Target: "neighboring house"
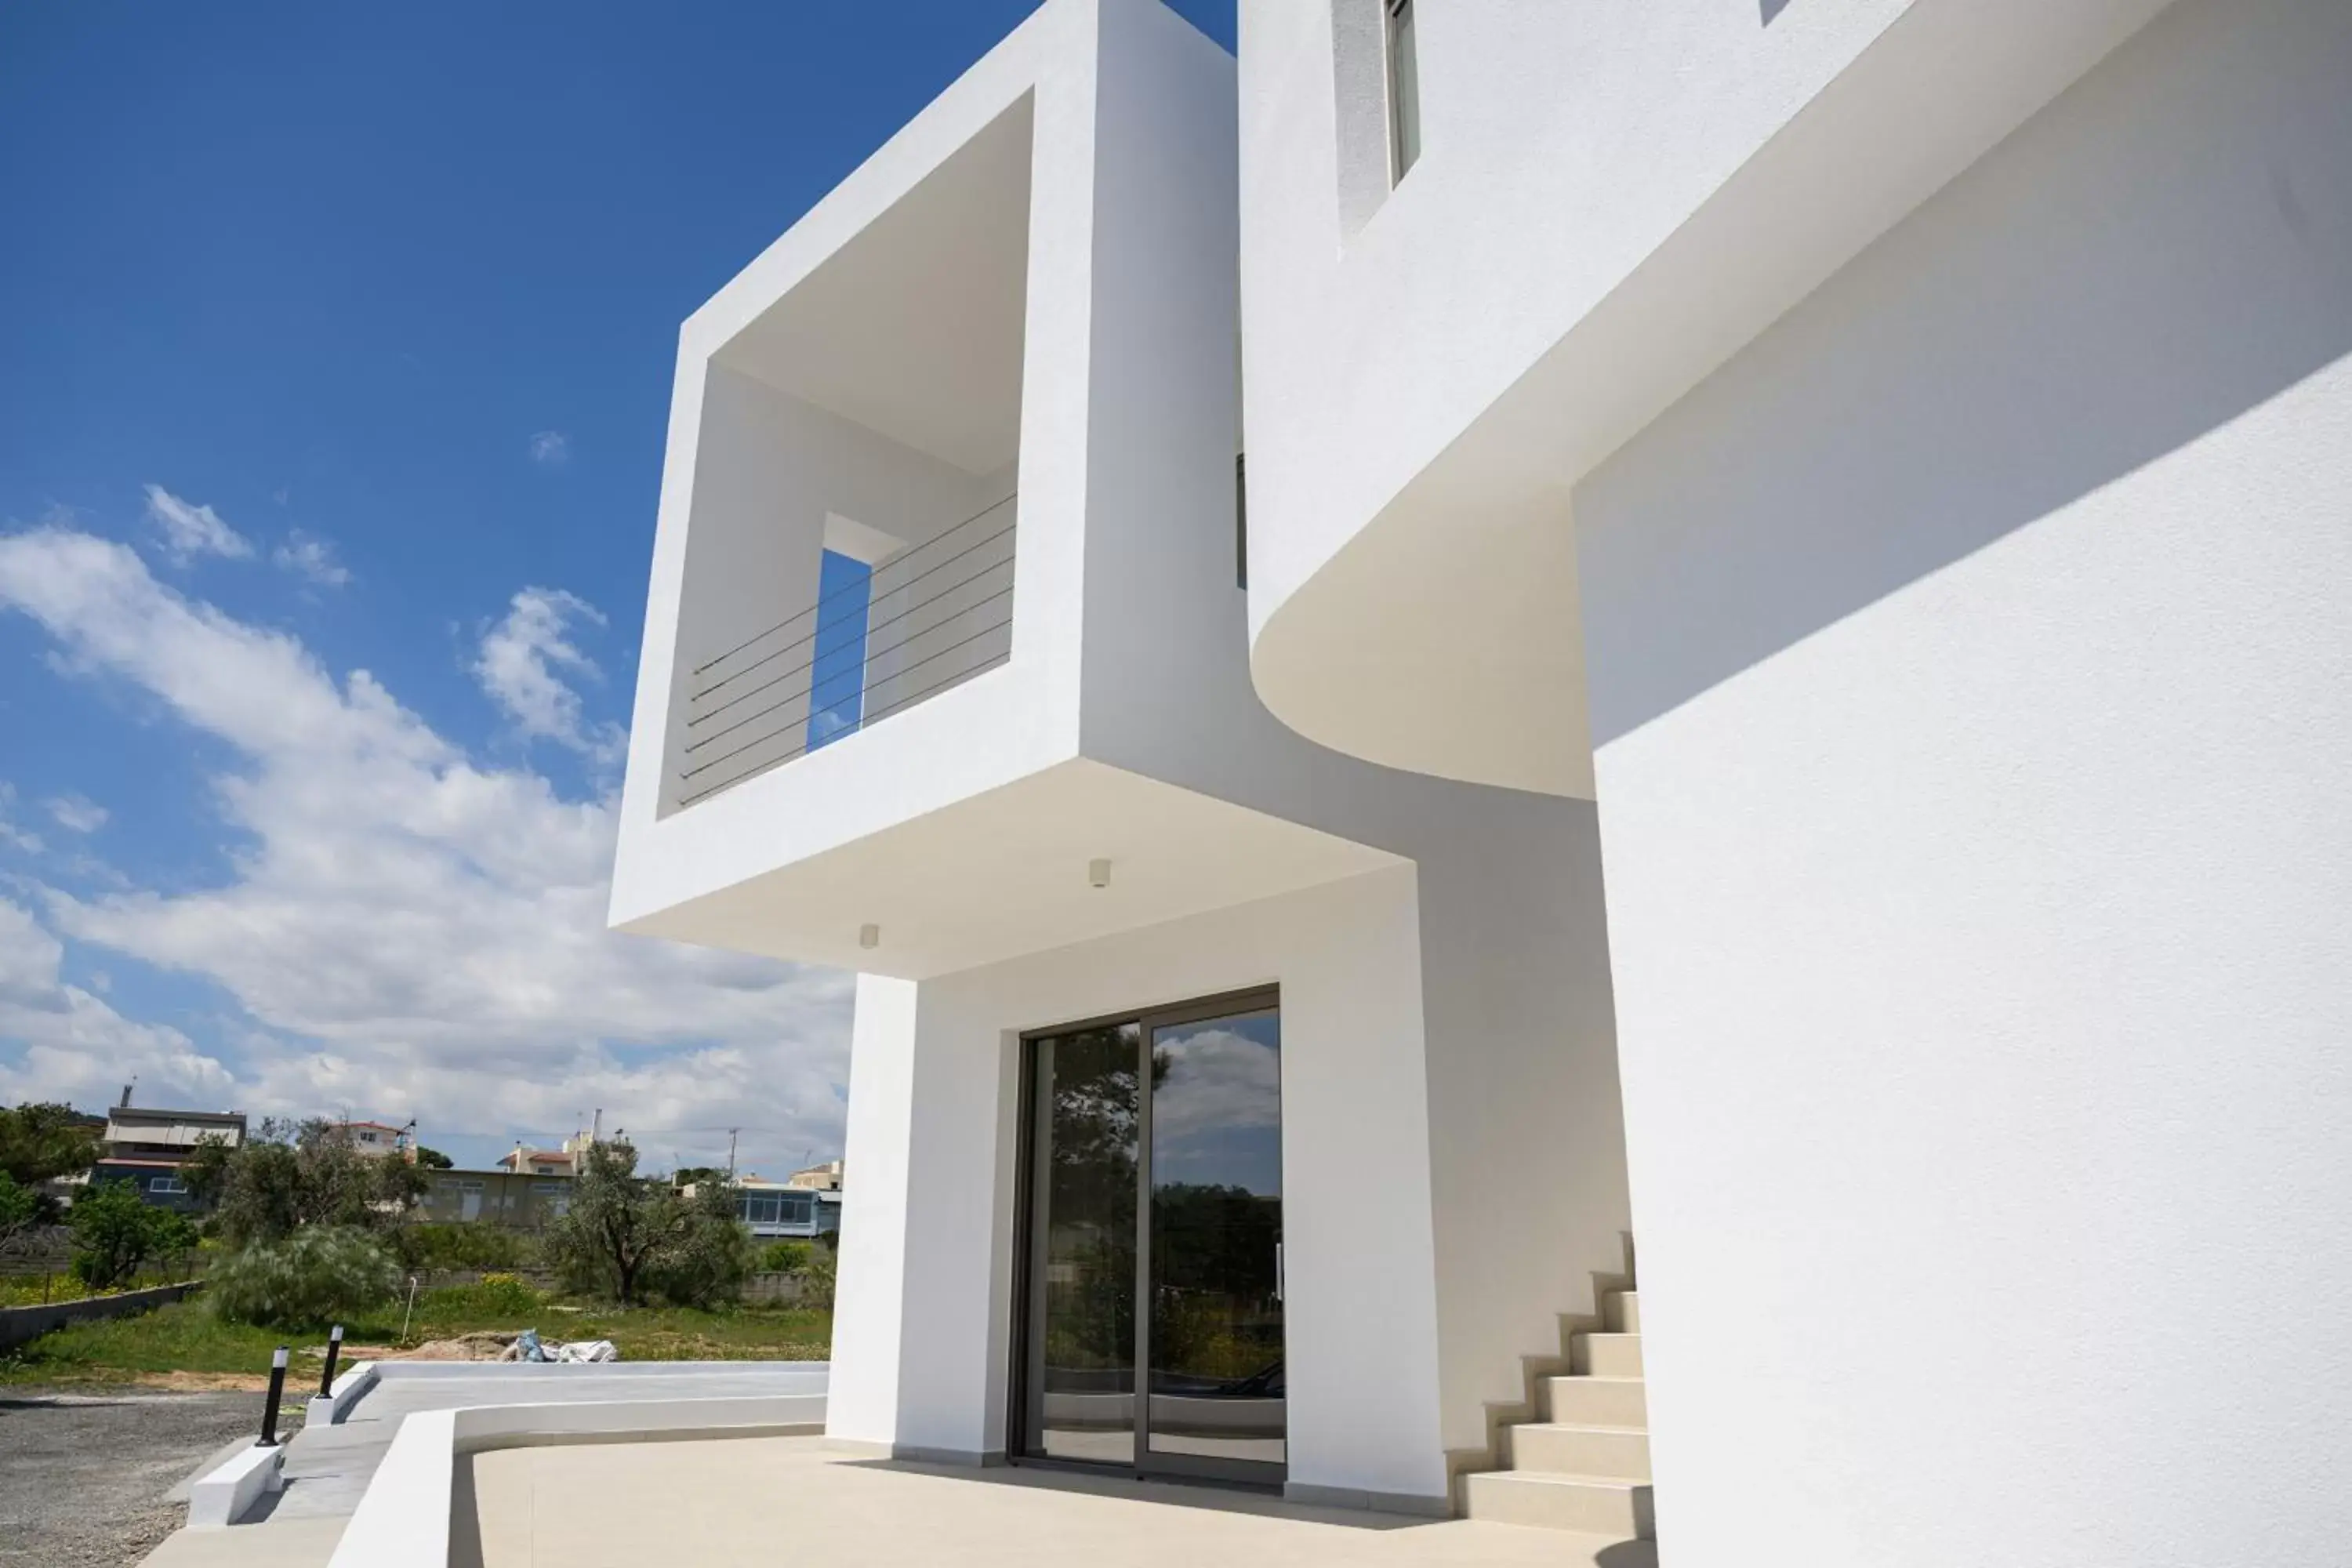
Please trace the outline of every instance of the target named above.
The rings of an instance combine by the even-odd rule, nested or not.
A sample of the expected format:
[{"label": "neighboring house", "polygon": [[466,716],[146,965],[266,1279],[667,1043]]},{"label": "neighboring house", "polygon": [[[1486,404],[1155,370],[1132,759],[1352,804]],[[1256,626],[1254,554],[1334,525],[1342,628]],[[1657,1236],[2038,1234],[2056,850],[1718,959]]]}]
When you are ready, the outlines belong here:
[{"label": "neighboring house", "polygon": [[2352,8],[2326,0],[1900,0],[1585,5],[1338,0],[1244,5],[1237,65],[1150,0],[1048,0],[690,318],[682,331],[611,909],[620,929],[857,971],[829,1431],[937,1462],[1048,1461],[1275,1485],[1301,1499],[1575,1528],[1572,1562],[1651,1560],[1591,1538],[1653,1536],[1684,1566],[2323,1561],[2352,1527],[2337,1307],[2352,1291],[2341,1050],[2352,1025],[2352,856],[2336,783],[2351,775]]},{"label": "neighboring house", "polygon": [[415,1122],[399,1125],[366,1121],[336,1122],[335,1130],[346,1137],[354,1150],[362,1154],[377,1157],[400,1157],[412,1163],[416,1160],[416,1142],[414,1132]]},{"label": "neighboring house", "polygon": [[569,1177],[576,1174],[575,1154],[568,1150],[547,1151],[520,1145],[499,1159],[499,1165],[509,1173]]},{"label": "neighboring house", "polygon": [[504,1168],[488,1170],[437,1170],[431,1173],[415,1213],[425,1222],[492,1224],[514,1228],[537,1229],[569,1212],[574,1178],[568,1173],[517,1172]]},{"label": "neighboring house", "polygon": [[[839,1232],[842,1197],[837,1189],[815,1190],[799,1183],[796,1176],[808,1174],[804,1172],[782,1183],[765,1181],[752,1173],[737,1178],[739,1215],[755,1237],[762,1239],[808,1237]],[[688,1184],[682,1191],[691,1198],[699,1184]]]},{"label": "neighboring house", "polygon": [[199,1142],[214,1138],[235,1149],[247,1138],[247,1117],[242,1112],[132,1107],[131,1088],[125,1087],[121,1102],[110,1110],[101,1136],[100,1153],[89,1173],[90,1182],[129,1181],[150,1204],[190,1212],[201,1207],[184,1178],[184,1168]]},{"label": "neighboring house", "polygon": [[794,1172],[785,1179],[784,1185],[823,1192],[838,1193],[842,1188],[843,1162],[837,1159]]}]

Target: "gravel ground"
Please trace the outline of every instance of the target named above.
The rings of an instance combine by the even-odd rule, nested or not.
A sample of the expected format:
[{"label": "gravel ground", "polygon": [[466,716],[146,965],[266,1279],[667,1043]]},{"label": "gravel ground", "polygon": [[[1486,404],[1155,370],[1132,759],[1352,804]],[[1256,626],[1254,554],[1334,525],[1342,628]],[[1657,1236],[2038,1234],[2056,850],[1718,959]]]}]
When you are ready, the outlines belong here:
[{"label": "gravel ground", "polygon": [[231,1439],[257,1432],[262,1395],[242,1392],[178,1393],[137,1390],[0,1388],[0,1564],[9,1568],[121,1568],[136,1563],[184,1521],[184,1504],[164,1499],[194,1468]]}]

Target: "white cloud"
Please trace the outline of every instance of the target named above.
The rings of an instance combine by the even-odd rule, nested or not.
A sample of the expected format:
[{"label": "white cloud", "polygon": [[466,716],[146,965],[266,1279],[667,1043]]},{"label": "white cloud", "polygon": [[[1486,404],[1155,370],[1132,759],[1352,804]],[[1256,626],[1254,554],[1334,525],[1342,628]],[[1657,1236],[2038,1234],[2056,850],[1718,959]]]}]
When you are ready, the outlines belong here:
[{"label": "white cloud", "polygon": [[[203,1073],[184,1037],[121,1020],[95,997],[57,983],[57,934],[213,982],[244,1015],[220,1046],[226,1080],[206,1100],[297,1115],[348,1107],[460,1135],[569,1130],[578,1112],[600,1105],[658,1152],[723,1150],[723,1134],[664,1131],[746,1126],[746,1161],[776,1163],[838,1147],[849,986],[845,975],[612,935],[604,927],[616,801],[568,799],[533,770],[478,763],[362,670],[338,680],[293,637],[236,620],[159,582],[132,551],[75,530],[51,527],[0,538],[0,607],[22,610],[58,641],[66,668],[140,687],[236,759],[210,780],[212,803],[235,837],[227,879],[214,888],[41,894],[49,931],[23,923],[10,935],[36,1000],[0,1018],[0,1037],[26,1043],[21,1062],[0,1042],[0,1097],[40,1090],[93,1098],[133,1067],[196,1092]],[[517,596],[509,642],[537,656],[498,666],[521,692],[536,690],[514,670],[585,662],[553,649],[578,601],[536,591]],[[580,733],[579,710],[538,692],[556,719]],[[138,1047],[104,1044],[110,1029],[137,1032]]]},{"label": "white cloud", "polygon": [[156,484],[145,485],[146,515],[160,531],[164,552],[182,565],[202,553],[231,558],[247,558],[253,554],[252,543],[228,525],[209,505],[196,505],[181,499]]},{"label": "white cloud", "polygon": [[1154,1137],[1177,1139],[1240,1127],[1276,1125],[1278,1118],[1280,1059],[1276,1047],[1231,1029],[1216,1028],[1180,1034],[1155,1044],[1155,1056],[1166,1063],[1164,1078],[1155,1086],[1153,1095]]},{"label": "white cloud", "polygon": [[529,443],[530,454],[534,462],[549,467],[560,467],[568,462],[570,455],[569,437],[564,432],[544,429],[532,435]]},{"label": "white cloud", "polygon": [[352,581],[352,574],[337,558],[331,542],[296,528],[276,547],[271,560],[278,567],[294,573],[319,585],[343,586]]},{"label": "white cloud", "polygon": [[587,725],[581,696],[558,671],[571,671],[593,678],[600,674],[594,663],[570,639],[570,627],[575,620],[603,626],[605,618],[593,605],[568,592],[534,586],[515,593],[508,615],[483,632],[472,673],[522,737],[551,741],[607,762],[619,756],[624,738],[614,725]]},{"label": "white cloud", "polygon": [[14,785],[6,780],[0,780],[0,846],[9,847],[27,855],[39,855],[45,848],[44,841],[37,835],[20,827],[11,819],[17,795]]},{"label": "white cloud", "polygon": [[51,797],[43,804],[52,818],[68,830],[79,834],[93,833],[109,820],[110,814],[105,807],[79,795]]},{"label": "white cloud", "polygon": [[202,1052],[178,1029],[127,1020],[97,995],[61,980],[63,944],[22,906],[0,898],[0,1038],[25,1042],[23,1060],[13,1067],[0,1057],[0,1100],[65,1100],[88,1105],[110,1104],[121,1082],[133,1077],[164,1098],[226,1106],[236,1091],[233,1077],[219,1060]]}]

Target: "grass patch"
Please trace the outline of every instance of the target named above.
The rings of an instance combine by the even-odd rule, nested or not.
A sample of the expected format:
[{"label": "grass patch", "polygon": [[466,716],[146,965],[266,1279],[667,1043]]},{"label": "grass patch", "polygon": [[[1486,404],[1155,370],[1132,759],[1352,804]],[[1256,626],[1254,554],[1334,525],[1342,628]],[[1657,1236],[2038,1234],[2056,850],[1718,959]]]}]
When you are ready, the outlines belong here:
[{"label": "grass patch", "polygon": [[[748,1307],[717,1310],[669,1308],[623,1309],[594,1304],[489,1302],[477,1286],[421,1294],[408,1333],[401,1337],[399,1310],[346,1324],[345,1363],[367,1359],[370,1351],[405,1348],[468,1332],[536,1328],[548,1342],[610,1339],[625,1360],[824,1360],[829,1354],[831,1313],[822,1310]],[[325,1335],[223,1322],[197,1299],[132,1317],[73,1325],[36,1340],[0,1359],[0,1384],[136,1381],[176,1373],[266,1375],[275,1346],[285,1342],[294,1349],[289,1384],[305,1391],[314,1385]]]}]

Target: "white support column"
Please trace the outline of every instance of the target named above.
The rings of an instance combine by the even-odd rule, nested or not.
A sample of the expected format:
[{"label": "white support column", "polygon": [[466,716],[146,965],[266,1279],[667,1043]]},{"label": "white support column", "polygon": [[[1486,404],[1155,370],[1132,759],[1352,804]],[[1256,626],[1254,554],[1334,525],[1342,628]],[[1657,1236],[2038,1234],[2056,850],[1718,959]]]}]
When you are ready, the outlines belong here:
[{"label": "white support column", "polygon": [[861,973],[856,984],[844,1173],[844,1202],[827,1412],[829,1437],[887,1445],[897,1441],[902,1313],[905,1297],[908,1179],[918,991],[914,982]]},{"label": "white support column", "polygon": [[995,1018],[948,1005],[927,986],[917,1028],[905,1231],[908,1261],[902,1322],[897,1447],[903,1455],[954,1463],[995,1463],[1003,1460],[1014,1173],[1013,1101],[1016,1094],[1017,1039]]}]

